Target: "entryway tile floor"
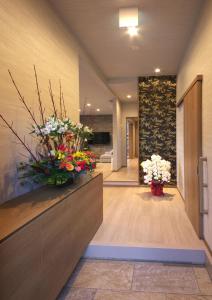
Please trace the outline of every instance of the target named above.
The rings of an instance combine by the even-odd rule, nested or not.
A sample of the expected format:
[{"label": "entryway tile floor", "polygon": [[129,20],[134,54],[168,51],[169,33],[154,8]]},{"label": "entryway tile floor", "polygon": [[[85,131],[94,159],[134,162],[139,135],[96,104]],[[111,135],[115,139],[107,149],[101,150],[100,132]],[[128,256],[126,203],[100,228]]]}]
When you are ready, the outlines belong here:
[{"label": "entryway tile floor", "polygon": [[75,271],[68,281],[57,300],[192,300],[212,300],[212,283],[205,267],[188,265],[177,265],[157,263],[105,260],[100,260],[82,259],[78,265]]}]

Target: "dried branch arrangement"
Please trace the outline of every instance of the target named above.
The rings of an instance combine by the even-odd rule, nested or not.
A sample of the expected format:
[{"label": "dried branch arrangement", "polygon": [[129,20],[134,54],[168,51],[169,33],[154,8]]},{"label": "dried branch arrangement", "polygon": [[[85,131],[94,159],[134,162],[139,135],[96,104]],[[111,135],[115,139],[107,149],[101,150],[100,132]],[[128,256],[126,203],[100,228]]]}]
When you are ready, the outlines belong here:
[{"label": "dried branch arrangement", "polygon": [[12,83],[18,95],[19,100],[30,117],[32,124],[32,131],[29,133],[36,136],[41,147],[41,152],[34,152],[25,141],[25,137],[22,138],[13,127],[13,122],[11,123],[0,113],[0,118],[4,124],[13,134],[24,148],[29,154],[29,160],[20,164],[19,170],[24,171],[21,178],[25,178],[30,177],[33,181],[55,185],[60,185],[66,183],[75,176],[88,171],[93,171],[96,165],[94,153],[83,151],[84,142],[92,136],[92,130],[86,126],[84,126],[80,123],[73,123],[67,116],[67,111],[65,106],[65,102],[62,90],[61,81],[59,81],[59,109],[58,111],[52,88],[51,82],[49,79],[49,93],[53,111],[52,115],[47,117],[45,115],[45,108],[43,105],[36,67],[34,66],[35,83],[37,94],[37,98],[40,118],[42,123],[40,125],[34,113],[19,89],[10,70],[8,72]]}]

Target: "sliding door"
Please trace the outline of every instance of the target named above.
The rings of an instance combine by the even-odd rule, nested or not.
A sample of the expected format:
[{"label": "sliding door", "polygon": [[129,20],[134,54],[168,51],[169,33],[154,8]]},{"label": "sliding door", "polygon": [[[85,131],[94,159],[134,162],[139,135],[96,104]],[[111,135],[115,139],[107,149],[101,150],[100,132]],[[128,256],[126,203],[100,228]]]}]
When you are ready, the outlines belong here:
[{"label": "sliding door", "polygon": [[198,236],[201,236],[202,219],[200,213],[200,195],[199,164],[199,160],[202,154],[202,82],[197,80],[191,87],[186,94],[183,99],[184,105],[184,156],[185,178],[185,200],[186,210],[189,218]]}]

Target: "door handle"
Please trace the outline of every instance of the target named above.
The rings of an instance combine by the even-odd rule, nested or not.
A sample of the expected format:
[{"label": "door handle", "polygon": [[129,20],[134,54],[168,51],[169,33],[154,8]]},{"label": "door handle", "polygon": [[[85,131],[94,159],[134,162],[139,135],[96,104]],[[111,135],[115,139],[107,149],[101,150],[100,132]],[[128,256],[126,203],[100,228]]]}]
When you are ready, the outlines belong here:
[{"label": "door handle", "polygon": [[207,157],[200,157],[199,160],[198,167],[199,183],[199,189],[200,205],[200,214],[203,215],[208,214],[208,210],[206,209],[204,209],[204,188],[207,188],[208,186],[208,184],[203,182],[203,163],[206,162],[207,162]]}]

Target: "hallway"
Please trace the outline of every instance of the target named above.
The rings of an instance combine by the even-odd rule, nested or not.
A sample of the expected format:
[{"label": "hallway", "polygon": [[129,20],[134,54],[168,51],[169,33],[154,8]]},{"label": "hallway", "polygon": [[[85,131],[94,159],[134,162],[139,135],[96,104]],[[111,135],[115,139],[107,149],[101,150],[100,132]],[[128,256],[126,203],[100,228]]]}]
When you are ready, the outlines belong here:
[{"label": "hallway", "polygon": [[185,212],[183,200],[176,188],[165,188],[165,197],[156,197],[151,195],[149,187],[104,187],[104,218],[103,222],[91,243],[111,244],[134,245],[138,245],[158,247],[172,247],[194,249],[199,249],[203,247],[203,243],[198,239]]},{"label": "hallway", "polygon": [[10,1],[0,0],[0,147],[2,154],[0,165],[0,300],[212,300],[212,61],[212,0],[72,0],[26,0]]},{"label": "hallway", "polygon": [[136,158],[132,159],[128,159],[127,162],[127,167],[123,167],[117,171],[111,171],[111,164],[109,163],[98,163],[97,166],[97,171],[103,173],[103,177],[105,182],[110,181],[138,181],[138,159]]}]

